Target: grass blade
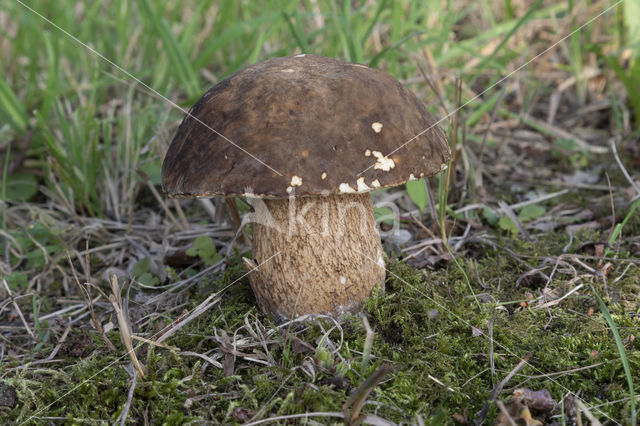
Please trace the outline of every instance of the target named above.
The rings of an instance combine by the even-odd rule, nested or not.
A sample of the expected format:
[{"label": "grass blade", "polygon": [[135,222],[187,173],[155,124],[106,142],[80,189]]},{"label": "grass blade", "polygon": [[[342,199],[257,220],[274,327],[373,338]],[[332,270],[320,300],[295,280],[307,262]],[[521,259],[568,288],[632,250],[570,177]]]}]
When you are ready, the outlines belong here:
[{"label": "grass blade", "polygon": [[636,425],[636,418],[635,397],[633,379],[623,344],[616,325],[611,316],[606,305],[591,284],[591,289],[598,301],[602,313],[612,332],[620,357],[628,384],[630,396],[631,424],[634,426]]},{"label": "grass blade", "polygon": [[289,28],[291,33],[302,52],[307,53],[311,53],[309,46],[307,42],[304,34],[301,30],[298,25],[294,24],[291,16],[287,12],[283,10],[282,15]]},{"label": "grass blade", "polygon": [[19,134],[23,133],[26,129],[28,118],[18,98],[9,86],[3,74],[0,78],[0,112],[2,115],[6,115],[10,122],[13,129]]},{"label": "grass blade", "polygon": [[542,3],[542,0],[537,0],[535,4],[533,4],[523,16],[523,17],[519,19],[511,29],[505,36],[497,47],[493,50],[491,54],[483,59],[476,69],[479,74],[486,66],[505,45],[508,41],[515,33],[525,22],[529,21],[532,16],[538,9]]},{"label": "grass blade", "polygon": [[187,56],[181,48],[178,42],[165,21],[161,17],[157,16],[148,0],[142,0],[138,3],[140,13],[153,27],[157,35],[161,38],[167,54],[187,95],[191,98],[199,96],[201,91],[199,85],[196,74]]}]

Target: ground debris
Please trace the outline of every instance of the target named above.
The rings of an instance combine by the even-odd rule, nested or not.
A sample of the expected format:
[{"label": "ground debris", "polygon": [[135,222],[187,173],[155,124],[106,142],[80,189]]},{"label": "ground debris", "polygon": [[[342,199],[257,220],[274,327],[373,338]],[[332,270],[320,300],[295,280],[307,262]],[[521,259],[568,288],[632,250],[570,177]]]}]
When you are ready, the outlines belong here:
[{"label": "ground debris", "polygon": [[545,423],[549,418],[557,409],[558,405],[552,398],[550,392],[544,389],[536,391],[526,388],[519,388],[514,390],[512,395],[506,405],[498,401],[498,405],[501,411],[496,418],[496,425],[501,426],[505,426],[514,424],[532,426],[556,423]]},{"label": "ground debris", "polygon": [[0,407],[14,408],[18,402],[18,397],[16,389],[12,386],[2,382],[0,382]]}]

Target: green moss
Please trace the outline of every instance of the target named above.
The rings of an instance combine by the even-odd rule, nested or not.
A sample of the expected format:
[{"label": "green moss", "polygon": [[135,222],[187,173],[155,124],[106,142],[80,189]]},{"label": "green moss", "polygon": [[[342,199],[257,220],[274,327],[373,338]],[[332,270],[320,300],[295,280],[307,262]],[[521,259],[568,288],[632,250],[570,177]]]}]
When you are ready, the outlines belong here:
[{"label": "green moss", "polygon": [[[365,342],[365,332],[359,317],[349,317],[342,325],[345,340],[337,353],[326,350],[300,350],[279,331],[269,333],[268,356],[260,344],[253,348],[256,359],[273,359],[273,365],[268,366],[237,356],[234,375],[226,378],[221,370],[204,364],[199,358],[184,356],[163,348],[142,348],[137,353],[149,371],[146,380],[138,380],[130,416],[139,419],[143,412],[157,421],[170,424],[201,421],[226,423],[240,421],[237,409],[264,417],[316,411],[340,411],[350,392],[385,362],[397,370],[373,391],[364,410],[395,421],[413,422],[418,414],[426,421],[451,421],[451,414],[466,412],[470,419],[481,409],[494,385],[505,377],[526,354],[531,354],[530,363],[513,376],[502,396],[517,386],[549,390],[556,401],[569,391],[578,392],[589,405],[628,397],[622,366],[612,337],[587,286],[551,308],[538,310],[521,302],[540,295],[547,281],[537,276],[517,281],[528,269],[499,248],[484,247],[481,257],[461,259],[460,265],[468,277],[481,305],[476,304],[461,270],[453,264],[434,271],[416,270],[399,261],[390,261],[385,291],[376,291],[364,306],[375,334],[368,370],[361,375],[361,355]],[[76,339],[85,340],[94,349],[93,355],[80,359],[67,353],[55,370],[35,367],[16,370],[17,364],[9,362],[0,367],[5,380],[19,390],[20,404],[9,412],[10,417],[22,422],[42,408],[47,416],[63,416],[77,422],[89,418],[114,421],[126,403],[130,379],[122,367],[129,361],[108,353],[101,339],[91,332],[89,341],[79,332]],[[258,311],[249,284],[245,278],[228,289],[221,302],[184,328],[167,342],[181,349],[204,353],[218,350],[218,342],[211,337],[224,331],[231,340],[235,333],[246,338],[245,319],[264,334],[276,326]],[[638,326],[637,294],[640,269],[619,263],[610,271],[607,292],[601,280],[583,279],[604,296],[623,339],[633,335]],[[550,234],[534,243],[510,239],[497,241],[499,247],[508,247],[531,265],[540,265],[546,257],[560,255],[569,238],[562,234]],[[223,289],[243,274],[238,258],[217,281],[193,291],[189,299],[192,309],[211,292]],[[335,325],[323,320],[293,327],[291,332],[314,348],[327,339],[324,333]],[[558,297],[577,285],[571,273],[558,269],[549,288]],[[577,233],[573,248],[587,241],[601,241],[604,236],[596,231]],[[625,415],[620,403],[601,406],[604,414],[617,419]],[[489,321],[493,323],[494,378],[490,373]],[[639,351],[627,350],[632,372],[640,369]],[[339,333],[334,329],[329,336],[334,345],[339,342]],[[161,329],[174,319],[167,317],[153,327]],[[111,332],[109,337],[119,345],[119,333]],[[582,259],[587,264],[597,269],[596,260]],[[187,402],[188,398],[207,395],[204,399]],[[44,356],[51,350],[51,346],[41,348]],[[489,422],[497,413],[491,408]]]}]

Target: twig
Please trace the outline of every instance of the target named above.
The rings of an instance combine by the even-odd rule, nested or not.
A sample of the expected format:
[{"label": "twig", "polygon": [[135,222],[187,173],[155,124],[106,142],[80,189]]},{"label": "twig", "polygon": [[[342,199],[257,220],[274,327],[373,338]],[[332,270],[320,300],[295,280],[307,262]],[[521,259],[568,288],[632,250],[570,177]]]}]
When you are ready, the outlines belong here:
[{"label": "twig", "polygon": [[91,320],[92,324],[101,336],[110,351],[115,352],[116,348],[106,335],[106,334],[101,324],[96,315],[94,310],[93,303],[99,299],[100,295],[94,299],[92,299],[88,289],[80,283],[79,279],[74,266],[69,255],[67,254],[68,262],[71,268],[73,277],[85,300],[86,305],[88,308],[91,316]]},{"label": "twig", "polygon": [[496,404],[500,410],[504,417],[509,423],[512,426],[518,426],[510,415],[507,409],[502,401],[496,401]]},{"label": "twig", "polygon": [[[574,400],[575,403],[578,407],[580,412],[581,410],[589,420],[591,422],[591,426],[602,426],[602,423],[596,418],[593,415],[588,408],[580,399],[576,397]],[[578,414],[578,418],[580,416],[579,412]]]},{"label": "twig", "polygon": [[567,293],[561,297],[557,299],[532,307],[532,310],[548,308],[549,307],[554,306],[558,304],[563,300],[572,294],[580,289],[584,286],[584,284],[580,284],[572,289]]},{"label": "twig", "polygon": [[29,326],[19,306],[16,301],[12,298],[12,293],[8,285],[7,281],[4,278],[2,281],[6,291],[7,291],[9,298],[13,299],[12,300],[12,303],[20,318],[24,326],[31,338],[35,340],[36,338],[33,332]]},{"label": "twig", "polygon": [[125,406],[115,422],[120,421],[120,426],[124,426],[125,425],[132,402],[135,388],[137,383],[137,376],[136,376],[133,364],[128,364],[130,365],[124,367],[125,371],[128,373],[132,381],[128,393],[127,400]]},{"label": "twig", "polygon": [[134,366],[143,379],[145,376],[144,367],[142,366],[137,358],[132,342],[132,332],[129,318],[128,318],[126,306],[123,306],[120,291],[120,289],[116,275],[111,275],[110,280],[112,294],[108,297],[115,311],[119,326],[121,340],[126,349],[128,354],[131,359]]},{"label": "twig", "polygon": [[211,200],[204,198],[199,198],[198,200],[211,219],[214,224],[217,220],[216,215],[216,211],[215,207],[211,201]]},{"label": "twig", "polygon": [[219,297],[212,301],[217,295],[217,293],[212,294],[195,308],[191,313],[179,322],[172,325],[171,329],[160,336],[156,341],[161,342],[167,339],[177,331],[192,321],[210,308],[216,304],[221,300]]},{"label": "twig", "polygon": [[618,155],[617,150],[614,139],[610,138],[608,141],[610,147],[615,160],[624,176],[637,193],[640,196],[640,188],[631,177],[622,163]]},{"label": "twig", "polygon": [[180,229],[185,230],[183,226],[176,218],[171,212],[161,196],[156,189],[149,177],[146,173],[139,169],[138,168],[137,172],[147,185],[152,194],[161,206],[165,212],[168,218]]},{"label": "twig", "polygon": [[528,232],[524,228],[510,206],[505,203],[506,202],[502,201],[497,202],[501,209],[509,218],[512,221],[519,231],[527,241],[532,241],[532,239]]},{"label": "twig", "polygon": [[506,384],[511,380],[515,374],[527,364],[531,356],[530,352],[521,359],[521,360],[512,370],[491,392],[488,400],[484,404],[482,409],[476,413],[475,418],[475,424],[481,424],[483,423],[488,412],[490,407],[490,403],[495,402]]},{"label": "twig", "polygon": [[[352,393],[347,401],[343,404],[343,411],[346,425],[351,426],[357,426],[363,421],[365,416],[359,414],[364,405],[368,396],[373,390],[384,378],[388,374],[394,371],[394,369],[390,364],[385,364],[380,367]],[[350,413],[350,407],[352,408]]]},{"label": "twig", "polygon": [[531,353],[527,353],[521,360],[512,370],[494,389],[491,394],[491,401],[495,401],[501,392],[504,387],[518,371],[524,367],[528,362],[531,356]]},{"label": "twig", "polygon": [[172,202],[174,203],[172,203],[179,217],[182,224],[182,226],[184,230],[188,230],[189,228],[189,223],[178,201],[179,200],[173,199]]},{"label": "twig", "polygon": [[494,321],[492,317],[488,322],[488,329],[489,335],[488,335],[490,343],[489,354],[490,367],[492,383],[495,387],[495,369],[494,348],[493,329]]}]

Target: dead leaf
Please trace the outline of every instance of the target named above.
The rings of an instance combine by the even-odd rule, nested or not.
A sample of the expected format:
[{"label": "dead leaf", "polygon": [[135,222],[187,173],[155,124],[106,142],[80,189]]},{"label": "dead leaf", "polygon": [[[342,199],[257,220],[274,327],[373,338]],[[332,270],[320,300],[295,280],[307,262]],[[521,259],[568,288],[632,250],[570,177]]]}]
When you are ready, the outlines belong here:
[{"label": "dead leaf", "polygon": [[0,382],[0,407],[5,407],[14,408],[18,401],[18,397],[16,389],[13,386]]},{"label": "dead leaf", "polygon": [[232,412],[232,416],[237,422],[242,423],[246,423],[248,422],[254,417],[255,413],[253,410],[247,408],[241,407],[235,407]]}]

